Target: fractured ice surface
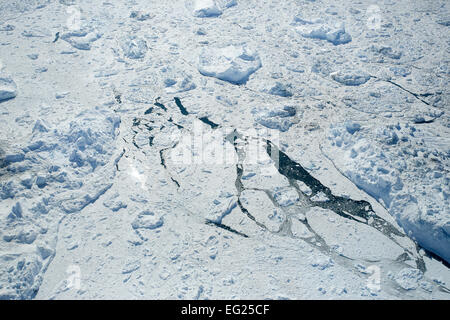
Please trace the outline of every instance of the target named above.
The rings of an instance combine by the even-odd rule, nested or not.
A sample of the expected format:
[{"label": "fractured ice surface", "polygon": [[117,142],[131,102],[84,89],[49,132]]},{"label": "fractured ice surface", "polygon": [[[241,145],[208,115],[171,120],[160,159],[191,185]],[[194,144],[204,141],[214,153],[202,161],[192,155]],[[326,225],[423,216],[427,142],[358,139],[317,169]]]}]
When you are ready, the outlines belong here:
[{"label": "fractured ice surface", "polygon": [[95,31],[81,30],[76,31],[70,31],[65,33],[61,35],[61,39],[67,42],[72,46],[77,49],[82,50],[90,50],[93,43],[99,39],[102,35]]},{"label": "fractured ice surface", "polygon": [[303,37],[308,38],[316,39],[325,40],[332,43],[333,45],[337,45],[349,43],[352,39],[349,33],[346,33],[344,23],[340,22],[330,26],[331,25],[321,23],[315,24],[307,24],[297,27],[296,29]]},{"label": "fractured ice surface", "polygon": [[193,11],[193,15],[197,17],[213,17],[218,16],[222,14],[222,10],[220,10],[215,0],[194,0]]},{"label": "fractured ice surface", "polygon": [[0,102],[4,100],[7,100],[16,97],[17,93],[17,86],[11,77],[5,75],[0,73]]},{"label": "fractured ice surface", "polygon": [[258,70],[261,66],[261,62],[257,52],[250,49],[246,46],[235,46],[232,45],[220,48],[204,48],[199,57],[198,69],[200,73],[206,76],[214,77],[235,84],[241,84],[246,82],[251,74]]},{"label": "fractured ice surface", "polygon": [[367,82],[370,78],[370,77],[367,73],[355,71],[347,70],[343,70],[345,71],[339,71],[331,74],[332,79],[336,81],[345,85],[352,86],[356,86],[361,85]]},{"label": "fractured ice surface", "polygon": [[[373,26],[367,3],[355,1],[296,1],[221,0],[147,1],[82,2],[80,31],[67,26],[77,1],[17,0],[0,2],[0,64],[17,86],[6,80],[7,95],[16,94],[0,105],[0,299],[372,299],[448,299],[450,276],[449,262],[448,167],[449,133],[448,104],[448,3],[442,0],[427,2],[399,0],[380,3],[381,24]],[[81,283],[71,281],[77,273]],[[379,275],[380,283],[370,283]]]},{"label": "fractured ice surface", "polygon": [[193,16],[200,18],[216,17],[220,16],[223,12],[223,10],[237,5],[237,0],[187,0],[187,6],[192,8],[192,12]]},{"label": "fractured ice surface", "polygon": [[252,112],[254,115],[256,122],[268,128],[273,129],[277,129],[283,132],[287,131],[294,123],[298,121],[294,118],[297,114],[297,110],[291,106],[277,106],[263,107],[258,107],[253,109]]},{"label": "fractured ice surface", "polygon": [[[438,253],[446,259],[450,259],[450,239],[448,235],[450,220],[447,179],[443,165],[447,154],[435,147],[441,143],[449,145],[445,138],[432,137],[429,132],[417,128],[407,123],[394,125],[381,126],[376,128],[366,136],[354,130],[349,130],[349,123],[333,125],[329,131],[329,141],[332,149],[341,156],[335,162],[355,184],[386,205],[402,227],[427,248]],[[415,179],[422,181],[420,187],[414,183]],[[430,144],[424,144],[423,141],[434,141]]]},{"label": "fractured ice surface", "polygon": [[128,58],[133,59],[137,59],[144,58],[148,49],[146,41],[144,39],[136,37],[137,36],[129,36],[121,40],[121,47],[125,56]]}]

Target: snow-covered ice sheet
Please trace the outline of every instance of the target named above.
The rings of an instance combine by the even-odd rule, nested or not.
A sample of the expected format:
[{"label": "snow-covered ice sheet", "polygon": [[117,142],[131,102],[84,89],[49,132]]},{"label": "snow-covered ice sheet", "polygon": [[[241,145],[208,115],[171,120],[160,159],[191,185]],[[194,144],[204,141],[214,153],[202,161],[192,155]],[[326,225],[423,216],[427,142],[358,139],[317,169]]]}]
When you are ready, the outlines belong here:
[{"label": "snow-covered ice sheet", "polygon": [[450,257],[449,162],[450,152],[448,30],[449,4],[445,1],[336,1],[179,0],[170,2],[153,0],[99,2],[83,0],[0,1],[0,249],[0,299],[266,299],[450,299]]}]

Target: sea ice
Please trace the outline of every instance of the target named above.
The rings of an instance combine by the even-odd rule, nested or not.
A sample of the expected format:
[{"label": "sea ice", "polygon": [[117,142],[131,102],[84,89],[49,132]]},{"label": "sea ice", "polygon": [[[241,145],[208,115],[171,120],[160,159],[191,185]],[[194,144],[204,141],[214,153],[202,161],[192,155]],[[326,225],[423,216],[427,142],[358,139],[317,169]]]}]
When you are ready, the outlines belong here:
[{"label": "sea ice", "polygon": [[70,31],[65,33],[61,35],[61,39],[67,42],[73,47],[80,50],[90,50],[93,42],[97,41],[101,36],[101,34],[94,31],[81,30],[79,31]]},{"label": "sea ice", "polygon": [[245,46],[235,46],[232,45],[220,48],[204,48],[199,57],[198,69],[201,74],[206,76],[213,77],[235,84],[242,84],[246,82],[251,74],[258,70],[261,66],[261,61],[256,51],[251,50]]},{"label": "sea ice", "polygon": [[303,37],[308,38],[324,40],[330,42],[335,45],[345,44],[351,42],[352,38],[345,30],[344,23],[337,23],[333,26],[329,26],[328,24],[307,24],[299,26],[298,25],[296,29]]},{"label": "sea ice", "polygon": [[8,76],[0,74],[0,102],[6,100],[11,99],[16,97],[17,93],[17,86],[13,80]]},{"label": "sea ice", "polygon": [[158,228],[162,226],[164,222],[163,217],[158,215],[153,212],[146,210],[142,212],[141,212],[132,223],[133,230],[134,229],[154,229]]},{"label": "sea ice", "polygon": [[[446,260],[450,262],[450,238],[448,234],[448,227],[450,223],[450,216],[447,209],[449,204],[448,193],[448,184],[444,175],[439,173],[443,168],[442,164],[447,156],[445,152],[438,150],[437,145],[448,143],[442,138],[429,136],[428,132],[406,124],[386,125],[375,126],[369,130],[362,130],[359,124],[348,122],[330,126],[328,138],[330,143],[330,147],[327,153],[333,153],[334,162],[348,178],[360,188],[385,205],[390,213],[410,236],[417,240],[422,246],[438,254]],[[430,140],[431,144],[423,144],[424,140]]]},{"label": "sea ice", "polygon": [[361,85],[365,83],[370,79],[370,75],[362,71],[345,70],[332,73],[331,74],[332,79],[342,84],[349,86],[357,86]]},{"label": "sea ice", "polygon": [[121,43],[121,47],[123,51],[123,54],[128,58],[133,59],[137,59],[144,58],[148,49],[147,44],[145,40],[137,37],[135,36],[130,36],[125,38],[124,38]]},{"label": "sea ice", "polygon": [[405,268],[398,272],[399,273],[395,276],[395,280],[399,286],[406,290],[412,290],[417,289],[419,285],[419,281],[423,278],[423,274],[420,270],[412,268]]},{"label": "sea ice", "polygon": [[196,17],[202,18],[209,17],[214,17],[218,16],[222,14],[222,10],[220,10],[215,0],[194,0],[193,9],[193,15]]},{"label": "sea ice", "polygon": [[275,129],[279,130],[283,132],[288,131],[293,124],[299,120],[294,117],[297,115],[297,111],[295,107],[289,106],[267,106],[263,107],[257,107],[252,110],[252,114],[254,115],[255,122],[260,124],[266,127],[271,129]]}]

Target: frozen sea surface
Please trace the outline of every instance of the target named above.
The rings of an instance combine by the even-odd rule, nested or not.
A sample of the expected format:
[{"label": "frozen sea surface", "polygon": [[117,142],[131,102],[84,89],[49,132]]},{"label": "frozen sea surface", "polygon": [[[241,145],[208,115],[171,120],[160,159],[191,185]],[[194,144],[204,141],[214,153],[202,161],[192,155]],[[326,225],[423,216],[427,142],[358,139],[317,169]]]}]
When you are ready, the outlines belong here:
[{"label": "frozen sea surface", "polygon": [[449,160],[450,152],[448,31],[450,12],[448,1],[355,1],[295,0],[279,1],[233,0],[121,1],[101,2],[82,0],[0,1],[0,265],[0,299],[450,299],[450,259]]}]

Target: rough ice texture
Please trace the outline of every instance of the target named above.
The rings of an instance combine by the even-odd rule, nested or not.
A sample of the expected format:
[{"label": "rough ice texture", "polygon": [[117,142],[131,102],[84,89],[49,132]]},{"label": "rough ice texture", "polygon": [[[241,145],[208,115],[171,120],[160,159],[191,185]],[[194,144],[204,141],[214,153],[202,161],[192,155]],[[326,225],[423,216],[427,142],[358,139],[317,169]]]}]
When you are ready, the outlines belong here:
[{"label": "rough ice texture", "polygon": [[339,71],[331,74],[332,79],[342,84],[349,86],[357,86],[361,85],[365,83],[370,79],[370,75],[362,71],[344,70],[343,71]]},{"label": "rough ice texture", "polygon": [[197,18],[211,18],[218,17],[222,15],[223,11],[234,6],[238,4],[237,0],[187,0],[187,7],[191,9],[193,16]]},{"label": "rough ice texture", "polygon": [[221,7],[219,8],[229,8],[237,5],[238,3],[238,1],[236,0],[216,0],[218,5]]},{"label": "rough ice texture", "polygon": [[[330,128],[328,137],[330,144],[329,154],[343,173],[359,187],[384,204],[406,232],[418,241],[420,245],[444,258],[450,262],[450,213],[448,209],[450,205],[448,194],[450,194],[447,172],[444,164],[448,155],[448,140],[444,138],[434,137],[428,132],[415,127],[407,123],[392,125],[381,125],[371,130],[361,130],[360,124],[349,122],[335,125]],[[447,148],[441,148],[442,144],[447,144]],[[429,140],[431,143],[422,143]]]},{"label": "rough ice texture", "polygon": [[[51,128],[44,121],[36,120],[30,140],[21,147],[23,153],[8,152],[3,170],[13,170],[16,166],[24,168],[12,178],[0,181],[0,200],[14,199],[16,203],[7,212],[9,214],[5,217],[2,209],[0,218],[3,226],[3,236],[0,242],[0,248],[14,252],[14,256],[8,258],[8,254],[1,256],[2,271],[0,271],[0,280],[3,285],[0,298],[23,299],[34,298],[42,280],[42,273],[53,257],[55,249],[53,240],[58,222],[61,218],[59,214],[78,212],[90,204],[94,203],[111,185],[110,179],[114,173],[114,164],[110,162],[114,151],[114,143],[120,118],[110,111],[100,109],[84,111],[74,117],[72,121],[62,122],[56,127]],[[27,195],[30,191],[34,193],[32,199]],[[6,278],[12,279],[7,285]],[[90,183],[85,183],[86,179],[90,179]]]},{"label": "rough ice texture", "polygon": [[[448,1],[386,1],[379,30],[367,25],[367,4],[360,1],[298,1],[220,0],[197,2],[198,16],[194,16],[194,1],[153,1],[150,9],[144,1],[83,2],[79,31],[67,31],[63,12],[78,1],[10,0],[0,2],[0,60],[18,86],[18,96],[0,105],[0,299],[367,299],[448,299],[450,269],[424,252],[396,225],[394,217],[419,244],[444,257],[449,247],[447,240],[449,125],[448,115]],[[267,139],[293,160],[280,162],[268,155]],[[70,287],[68,264],[75,264],[81,273],[81,288]],[[342,199],[343,211],[339,211],[334,198],[323,186],[329,187],[333,195],[371,202],[373,213],[367,203]],[[197,66],[199,50],[206,50],[206,76]],[[229,44],[240,44],[237,55],[219,51]],[[376,280],[376,270],[380,270],[381,289],[374,291],[369,280]],[[188,112],[181,112],[173,98],[178,97]],[[242,50],[245,46],[256,48],[258,55]],[[390,223],[386,229],[377,216]],[[327,142],[330,123],[333,137]],[[345,21],[345,29],[333,21]],[[219,127],[208,126],[208,119]]]},{"label": "rough ice texture", "polygon": [[257,52],[251,50],[245,46],[236,46],[231,45],[221,48],[204,48],[199,56],[198,69],[200,73],[206,76],[214,77],[235,84],[242,84],[246,82],[251,74],[258,70],[261,66],[261,62]]},{"label": "rough ice texture", "polygon": [[344,23],[337,23],[331,26],[327,24],[318,23],[320,24],[307,24],[297,27],[297,30],[303,37],[308,38],[316,39],[325,40],[335,45],[339,45],[349,43],[352,39],[349,33],[346,33]]},{"label": "rough ice texture", "polygon": [[163,217],[158,215],[153,212],[146,210],[139,214],[136,218],[132,223],[133,230],[134,229],[155,229],[161,227],[163,224]]},{"label": "rough ice texture", "polygon": [[148,49],[147,44],[145,40],[137,37],[135,36],[130,36],[123,39],[122,38],[121,47],[122,49],[125,57],[132,59],[137,59],[144,58]]},{"label": "rough ice texture", "polygon": [[399,286],[406,290],[412,290],[417,289],[419,285],[419,281],[423,278],[423,273],[419,270],[412,268],[405,268],[398,272],[399,273],[395,276],[395,280]]},{"label": "rough ice texture", "polygon": [[98,40],[102,35],[94,30],[82,29],[84,30],[78,30],[66,32],[61,35],[61,39],[69,43],[73,47],[80,50],[90,50],[93,43]]},{"label": "rough ice texture", "polygon": [[16,97],[17,93],[17,87],[15,83],[11,77],[4,75],[0,74],[0,102],[4,100],[12,99],[12,98]]},{"label": "rough ice texture", "polygon": [[193,15],[196,17],[204,18],[205,17],[214,17],[218,16],[222,14],[222,10],[220,10],[215,0],[194,0]]},{"label": "rough ice texture", "polygon": [[253,115],[256,123],[260,124],[270,129],[276,129],[282,132],[288,131],[291,126],[296,123],[298,119],[296,119],[297,111],[295,107],[289,106],[281,106],[278,105],[274,106],[257,107],[252,110]]}]

